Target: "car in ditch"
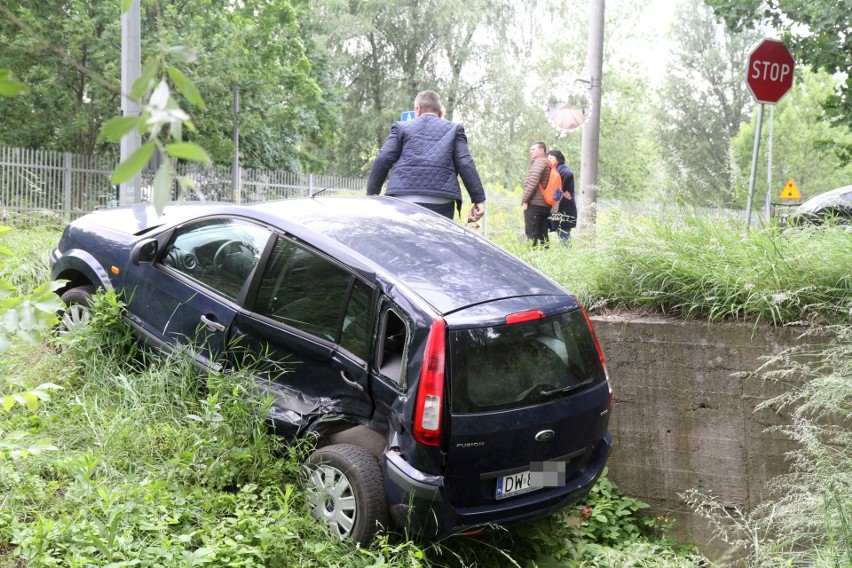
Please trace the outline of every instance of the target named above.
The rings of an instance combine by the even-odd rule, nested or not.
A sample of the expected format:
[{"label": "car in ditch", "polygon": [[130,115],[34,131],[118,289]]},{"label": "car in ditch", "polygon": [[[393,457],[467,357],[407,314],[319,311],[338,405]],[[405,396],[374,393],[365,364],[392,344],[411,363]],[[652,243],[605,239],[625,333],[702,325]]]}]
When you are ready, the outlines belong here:
[{"label": "car in ditch", "polygon": [[66,281],[60,293],[67,306],[62,318],[68,328],[86,323],[90,299],[98,288],[116,290],[125,302],[124,316],[138,338],[152,349],[183,350],[203,369],[225,372],[239,364],[246,349],[255,356],[257,386],[273,397],[269,420],[276,432],[292,440],[311,436],[317,445],[306,463],[306,486],[313,514],[339,536],[367,544],[381,527],[396,526],[426,537],[475,532],[544,515],[584,498],[603,471],[613,441],[608,429],[613,396],[601,348],[586,311],[576,297],[517,258],[468,229],[416,205],[385,196],[317,197],[243,205],[202,203],[168,206],[160,217],[145,203],[91,213],[68,224],[50,258],[52,278]]}]

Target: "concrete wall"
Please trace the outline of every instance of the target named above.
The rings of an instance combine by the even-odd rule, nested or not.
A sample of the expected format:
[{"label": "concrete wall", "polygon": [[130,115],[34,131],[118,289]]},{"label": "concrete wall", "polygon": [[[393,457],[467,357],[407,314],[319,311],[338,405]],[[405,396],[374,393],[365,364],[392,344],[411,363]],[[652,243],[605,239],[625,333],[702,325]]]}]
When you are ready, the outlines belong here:
[{"label": "concrete wall", "polygon": [[766,427],[788,423],[789,414],[767,410],[754,412],[755,405],[782,392],[780,385],[764,382],[750,374],[758,369],[766,357],[794,345],[801,330],[772,328],[747,324],[713,324],[656,318],[609,316],[592,318],[605,355],[614,393],[614,411],[610,426],[615,444],[609,463],[609,476],[624,493],[650,504],[652,514],[677,519],[671,535],[680,542],[694,544],[713,560],[728,549],[724,543],[714,539],[710,525],[688,508],[678,495],[691,487],[713,494],[725,507],[751,508],[762,500],[767,480],[789,470],[784,454],[795,447],[783,434],[766,432]]}]

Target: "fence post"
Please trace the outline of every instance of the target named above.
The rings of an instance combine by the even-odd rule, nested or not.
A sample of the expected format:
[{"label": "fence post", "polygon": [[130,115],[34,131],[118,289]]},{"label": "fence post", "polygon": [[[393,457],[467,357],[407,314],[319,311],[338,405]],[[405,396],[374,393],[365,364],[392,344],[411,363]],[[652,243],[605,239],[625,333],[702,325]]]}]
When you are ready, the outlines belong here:
[{"label": "fence post", "polygon": [[71,207],[72,166],[72,162],[73,158],[71,153],[67,152],[64,155],[63,182],[63,207],[66,217],[66,221],[70,221]]},{"label": "fence post", "polygon": [[313,195],[313,174],[309,172],[308,177],[308,195],[309,197]]}]

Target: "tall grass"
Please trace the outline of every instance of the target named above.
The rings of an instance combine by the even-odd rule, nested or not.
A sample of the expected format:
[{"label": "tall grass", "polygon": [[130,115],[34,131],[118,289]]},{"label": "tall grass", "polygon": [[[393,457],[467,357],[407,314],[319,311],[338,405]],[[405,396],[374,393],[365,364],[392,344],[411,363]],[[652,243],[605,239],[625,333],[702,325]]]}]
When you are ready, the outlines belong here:
[{"label": "tall grass", "polygon": [[[121,307],[113,296],[100,299],[92,326],[69,339],[60,355],[47,348],[18,347],[0,363],[0,374],[22,376],[34,385],[48,379],[66,386],[33,415],[18,407],[0,414],[0,433],[17,429],[52,438],[60,450],[16,461],[0,460],[0,566],[73,566],[130,563],[164,566],[218,565],[313,566],[574,566],[691,566],[703,563],[659,539],[616,490],[548,518],[476,539],[454,537],[440,542],[415,542],[390,532],[365,550],[329,539],[304,509],[298,468],[308,448],[282,446],[266,432],[262,417],[266,401],[253,395],[249,373],[199,376],[184,358],[143,355],[118,317]],[[618,212],[601,216],[596,245],[531,250],[517,241],[504,245],[579,295],[586,305],[602,309],[640,309],[691,317],[792,323],[851,322],[852,235],[837,228],[778,232],[773,229],[743,231],[737,222],[711,221],[694,215],[645,217]],[[788,524],[758,525],[761,540],[799,528],[791,516],[798,507],[811,506],[803,537],[784,552],[806,547],[829,559],[848,553],[849,501],[849,462],[826,459],[848,451],[849,438],[816,436],[805,427],[795,432],[828,467],[807,466],[789,481],[789,494],[802,497],[797,503],[780,500]],[[2,278],[27,291],[47,279],[47,255],[59,236],[56,231],[14,231],[4,242],[20,258],[4,264]],[[833,378],[848,389],[850,352],[839,350],[847,359],[834,358],[824,367],[841,370]],[[821,400],[830,387],[802,394],[799,400]]]},{"label": "tall grass", "polygon": [[773,227],[745,231],[739,219],[713,219],[680,211],[648,216],[622,211],[612,211],[600,217],[595,246],[552,247],[544,250],[532,250],[520,244],[508,248],[577,294],[585,304],[601,311],[627,309],[709,320],[744,320],[770,323],[777,326],[796,323],[823,324],[852,322],[852,233],[842,227],[808,227],[780,232]]},{"label": "tall grass", "polygon": [[[657,554],[698,566],[666,541],[655,539],[656,522],[642,518],[637,500],[623,498],[609,482],[595,499],[553,516],[479,538],[453,537],[439,542],[413,541],[393,531],[382,535],[368,549],[331,539],[307,513],[299,468],[310,448],[304,445],[284,446],[267,431],[264,417],[269,401],[254,394],[250,362],[242,372],[200,374],[186,356],[142,353],[120,317],[121,305],[112,294],[98,296],[91,325],[64,337],[61,353],[47,347],[18,346],[0,364],[0,372],[36,384],[48,377],[64,387],[32,414],[19,407],[0,414],[0,434],[20,428],[52,439],[58,450],[15,461],[0,459],[0,566],[188,566],[207,564],[214,566],[512,566],[573,564],[594,565],[602,549],[651,562]],[[650,539],[656,544],[629,551],[633,545]],[[590,510],[595,512],[596,524],[589,525]]]},{"label": "tall grass", "polygon": [[[60,353],[49,347],[15,346],[0,362],[0,377],[13,377],[34,386],[48,379],[65,387],[31,414],[20,405],[0,414],[0,438],[13,430],[25,430],[33,436],[50,438],[58,449],[20,460],[0,459],[0,567],[124,565],[187,566],[206,564],[217,566],[459,566],[596,565],[599,554],[624,554],[649,564],[662,555],[672,567],[700,565],[653,534],[659,527],[612,486],[605,501],[598,495],[559,514],[478,538],[453,537],[438,542],[414,541],[392,531],[382,535],[367,549],[334,540],[307,514],[299,471],[308,447],[282,445],[270,435],[262,418],[267,401],[253,396],[249,373],[199,376],[185,358],[142,353],[119,315],[122,307],[113,295],[99,298],[90,327],[67,337]],[[58,231],[13,231],[4,242],[18,257],[0,266],[0,276],[26,292],[49,278],[47,257],[59,236]],[[0,395],[19,387],[0,379]],[[590,524],[588,510],[609,521]]]},{"label": "tall grass", "polygon": [[12,230],[3,236],[2,245],[11,250],[14,256],[4,259],[0,264],[0,281],[6,281],[23,293],[28,293],[50,279],[49,270],[49,258],[50,252],[57,244],[62,230],[45,228],[22,230]]}]

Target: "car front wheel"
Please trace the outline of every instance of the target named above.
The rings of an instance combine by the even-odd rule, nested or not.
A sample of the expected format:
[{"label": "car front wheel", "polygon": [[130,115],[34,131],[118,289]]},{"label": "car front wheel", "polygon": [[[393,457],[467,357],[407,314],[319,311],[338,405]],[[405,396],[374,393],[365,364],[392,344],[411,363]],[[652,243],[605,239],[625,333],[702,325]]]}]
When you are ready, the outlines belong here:
[{"label": "car front wheel", "polygon": [[349,538],[365,546],[371,541],[381,526],[387,526],[387,511],[381,470],[377,458],[361,448],[350,444],[338,444],[321,448],[314,452],[306,462],[306,471],[308,475],[307,492],[313,517],[327,524],[332,533],[341,539]]},{"label": "car front wheel", "polygon": [[62,335],[87,324],[91,318],[91,309],[92,299],[97,289],[93,286],[80,286],[68,290],[61,295],[61,300],[65,303],[66,307],[59,315],[60,320],[57,328],[57,332]]}]

